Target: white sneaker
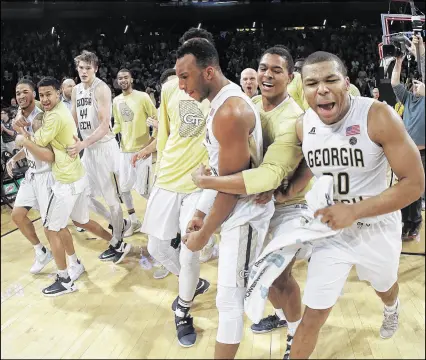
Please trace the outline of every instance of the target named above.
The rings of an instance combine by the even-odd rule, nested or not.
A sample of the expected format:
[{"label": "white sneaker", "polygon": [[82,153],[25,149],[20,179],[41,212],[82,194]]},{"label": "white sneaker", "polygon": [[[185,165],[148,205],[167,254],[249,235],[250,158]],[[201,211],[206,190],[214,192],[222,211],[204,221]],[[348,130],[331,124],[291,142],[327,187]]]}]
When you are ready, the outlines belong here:
[{"label": "white sneaker", "polygon": [[77,280],[85,271],[85,269],[82,263],[80,261],[79,263],[73,264],[71,264],[68,268],[68,272],[71,279],[73,281]]},{"label": "white sneaker", "polygon": [[83,232],[86,230],[82,228],[76,226],[76,231],[79,232]]},{"label": "white sneaker", "polygon": [[155,270],[153,274],[154,279],[162,279],[168,276],[169,272],[164,266],[161,266]]},{"label": "white sneaker", "polygon": [[123,237],[126,238],[131,236],[136,232],[140,231],[140,230],[142,226],[141,222],[138,220],[135,222],[131,222],[131,225],[127,231],[125,232]]},{"label": "white sneaker", "polygon": [[398,323],[399,313],[400,302],[398,298],[397,303],[397,307],[395,311],[394,312],[390,312],[385,309],[384,310],[384,319],[382,325],[380,329],[380,334],[381,338],[386,339],[391,338],[397,330],[398,329],[399,321]]},{"label": "white sneaker", "polygon": [[152,264],[147,257],[146,257],[142,255],[140,260],[139,261],[140,266],[145,270],[149,270],[152,269]]},{"label": "white sneaker", "polygon": [[201,250],[200,255],[200,259],[199,257],[200,263],[204,263],[208,261],[212,258],[214,250],[214,243],[211,245],[207,245]]},{"label": "white sneaker", "polygon": [[46,248],[46,253],[42,253],[41,255],[36,255],[35,257],[35,261],[30,270],[31,275],[32,274],[38,274],[53,258],[51,251]]}]

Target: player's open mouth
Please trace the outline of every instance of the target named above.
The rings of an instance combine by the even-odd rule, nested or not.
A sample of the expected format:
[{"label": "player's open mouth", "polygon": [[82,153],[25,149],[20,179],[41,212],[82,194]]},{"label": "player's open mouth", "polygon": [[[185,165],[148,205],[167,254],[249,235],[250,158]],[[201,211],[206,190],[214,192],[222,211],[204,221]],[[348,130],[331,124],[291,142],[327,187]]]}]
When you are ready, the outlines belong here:
[{"label": "player's open mouth", "polygon": [[332,103],[323,104],[319,104],[317,105],[321,110],[330,111],[333,109],[336,103],[334,102],[330,102]]}]

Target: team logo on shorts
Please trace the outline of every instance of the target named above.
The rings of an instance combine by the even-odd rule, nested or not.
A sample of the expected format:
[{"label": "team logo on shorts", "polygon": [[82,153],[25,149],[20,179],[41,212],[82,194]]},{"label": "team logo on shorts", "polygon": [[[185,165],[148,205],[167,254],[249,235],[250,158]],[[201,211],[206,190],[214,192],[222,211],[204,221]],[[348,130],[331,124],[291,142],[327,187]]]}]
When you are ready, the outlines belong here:
[{"label": "team logo on shorts", "polygon": [[351,137],[349,140],[350,145],[356,145],[357,143],[357,138],[355,137]]},{"label": "team logo on shorts", "polygon": [[247,270],[242,270],[239,272],[239,276],[243,279],[244,279],[248,278],[249,274],[249,271]]},{"label": "team logo on shorts", "polygon": [[184,138],[192,137],[196,137],[202,134],[203,130],[204,130],[206,121],[204,116],[194,100],[181,100],[179,103],[179,112],[181,123],[179,130],[179,135]]}]

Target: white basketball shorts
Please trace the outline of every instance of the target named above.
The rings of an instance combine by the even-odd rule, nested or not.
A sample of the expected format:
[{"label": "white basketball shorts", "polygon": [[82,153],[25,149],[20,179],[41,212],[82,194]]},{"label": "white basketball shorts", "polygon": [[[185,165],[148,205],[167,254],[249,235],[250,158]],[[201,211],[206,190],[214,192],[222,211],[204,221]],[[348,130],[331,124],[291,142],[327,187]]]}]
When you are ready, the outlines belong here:
[{"label": "white basketball shorts", "polygon": [[89,199],[89,191],[88,180],[85,175],[83,178],[73,183],[67,184],[56,182],[52,187],[52,192],[49,200],[46,217],[43,223],[43,226],[52,231],[59,231],[67,226],[68,220],[69,218],[81,224],[86,224],[89,220],[89,209],[88,205]]},{"label": "white basketball shorts", "polygon": [[134,189],[142,196],[148,197],[149,193],[150,176],[152,169],[152,155],[146,159],[142,160],[142,159],[136,162],[136,167],[133,167],[131,163],[132,158],[136,153],[129,153],[121,152],[119,162],[119,183],[121,192],[128,192]]},{"label": "white basketball shorts", "polygon": [[182,237],[186,232],[187,225],[192,218],[195,212],[197,203],[202,191],[187,194],[174,192],[162,189],[154,185],[151,191],[148,202],[142,227],[141,232],[148,234],[162,240],[170,240],[175,238],[180,231]]},{"label": "white basketball shorts", "polygon": [[343,287],[351,269],[355,265],[359,279],[368,281],[377,292],[387,292],[397,280],[399,262],[402,245],[401,235],[402,227],[400,211],[386,215],[380,222],[373,224],[364,223],[360,221],[333,238],[313,242],[313,253],[308,268],[307,282],[304,292],[303,303],[313,309],[326,309],[334,306],[342,292]]},{"label": "white basketball shorts", "polygon": [[52,186],[54,184],[54,180],[51,170],[46,172],[37,174],[32,174],[22,181],[15,200],[14,207],[21,207],[30,208],[38,210],[43,221],[45,220]]},{"label": "white basketball shorts", "polygon": [[109,206],[113,206],[119,201],[120,193],[118,175],[120,156],[120,151],[117,143],[115,139],[112,139],[103,143],[97,143],[86,149],[82,158],[83,165],[84,165],[89,183],[91,196],[96,197],[103,197]]}]

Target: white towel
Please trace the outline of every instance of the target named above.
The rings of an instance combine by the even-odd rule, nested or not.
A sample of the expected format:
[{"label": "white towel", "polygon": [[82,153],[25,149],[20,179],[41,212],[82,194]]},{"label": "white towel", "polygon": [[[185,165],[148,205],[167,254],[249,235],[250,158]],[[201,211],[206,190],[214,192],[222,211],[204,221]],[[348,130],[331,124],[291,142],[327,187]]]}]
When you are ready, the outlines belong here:
[{"label": "white towel", "polygon": [[314,218],[315,211],[333,204],[333,178],[330,176],[321,176],[314,184],[312,188],[305,196],[308,207],[300,218],[291,219],[286,226],[286,232],[272,239],[255,262],[251,270],[244,303],[246,315],[255,323],[259,323],[263,315],[266,299],[268,295],[269,289],[273,282],[285,269],[292,260],[296,252],[302,247],[304,242],[309,242],[334,236],[342,230],[334,231],[320,221],[320,217]]}]

